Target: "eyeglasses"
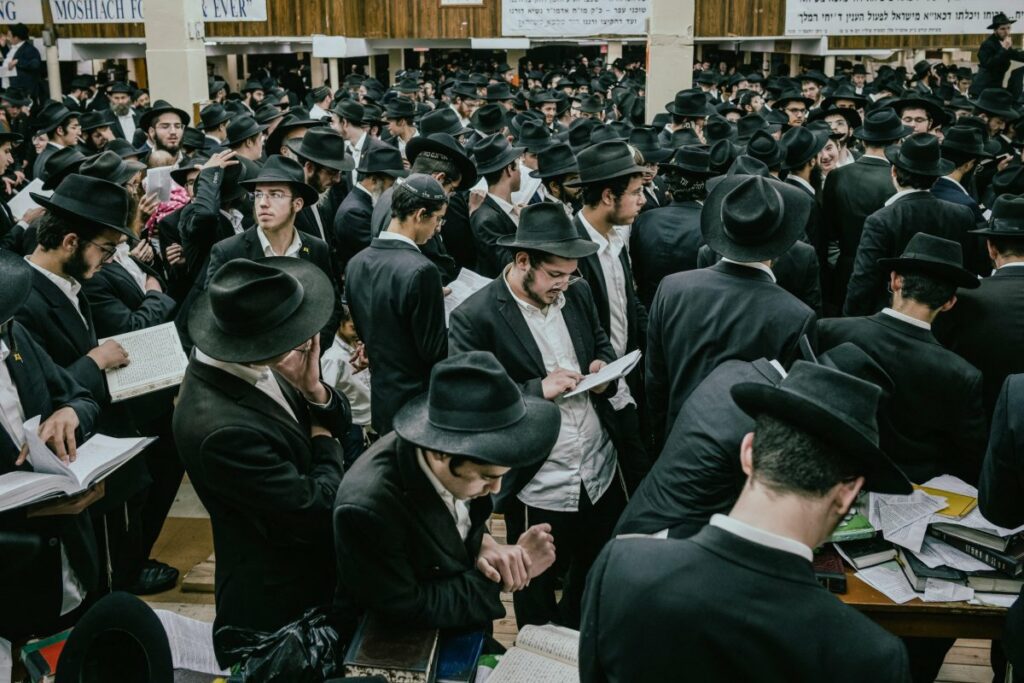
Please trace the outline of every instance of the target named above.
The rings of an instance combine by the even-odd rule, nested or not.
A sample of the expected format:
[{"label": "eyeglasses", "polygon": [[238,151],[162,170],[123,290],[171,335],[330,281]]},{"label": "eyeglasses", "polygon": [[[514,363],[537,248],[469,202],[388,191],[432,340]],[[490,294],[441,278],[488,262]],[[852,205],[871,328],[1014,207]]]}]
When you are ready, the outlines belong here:
[{"label": "eyeglasses", "polygon": [[160,123],[155,126],[157,130],[163,131],[165,132],[171,130],[183,130],[184,126],[180,123]]},{"label": "eyeglasses", "polygon": [[255,201],[259,202],[265,198],[274,201],[280,201],[284,199],[294,197],[294,195],[283,193],[285,192],[274,190],[276,191],[265,192],[256,190],[253,194]]},{"label": "eyeglasses", "polygon": [[116,255],[117,252],[116,247],[102,244],[89,240],[84,240],[88,243],[99,249],[103,254],[103,262],[111,261]]},{"label": "eyeglasses", "polygon": [[908,124],[913,124],[928,123],[931,119],[927,117],[916,117],[906,116],[902,118],[903,123]]},{"label": "eyeglasses", "polygon": [[806,115],[807,111],[805,108],[786,108],[784,111],[792,115],[797,115],[802,116]]}]

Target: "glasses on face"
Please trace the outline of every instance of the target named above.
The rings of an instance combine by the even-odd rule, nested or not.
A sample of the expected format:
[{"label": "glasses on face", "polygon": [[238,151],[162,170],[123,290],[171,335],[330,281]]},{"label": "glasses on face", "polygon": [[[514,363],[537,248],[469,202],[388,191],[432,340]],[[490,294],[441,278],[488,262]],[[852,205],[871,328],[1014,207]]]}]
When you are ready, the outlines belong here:
[{"label": "glasses on face", "polygon": [[784,111],[792,116],[797,116],[801,117],[806,115],[807,111],[806,108],[786,108]]},{"label": "glasses on face", "polygon": [[253,194],[255,201],[259,202],[265,199],[277,202],[295,196],[278,190],[267,192],[257,190]]},{"label": "glasses on face", "polygon": [[561,273],[557,272],[553,273],[543,266],[539,266],[538,269],[542,271],[545,275],[548,278],[555,281],[566,279],[565,289],[569,287],[583,279],[581,276],[575,275],[572,273]]},{"label": "glasses on face", "polygon": [[103,253],[103,262],[109,262],[116,256],[116,247],[114,246],[102,244],[89,240],[85,240],[87,243],[92,245],[98,249]]},{"label": "glasses on face", "polygon": [[915,117],[911,116],[904,116],[902,119],[903,123],[909,125],[926,123],[930,122],[930,118],[919,116]]},{"label": "glasses on face", "polygon": [[155,126],[157,130],[164,132],[171,131],[171,130],[178,131],[185,129],[182,123],[160,123]]}]

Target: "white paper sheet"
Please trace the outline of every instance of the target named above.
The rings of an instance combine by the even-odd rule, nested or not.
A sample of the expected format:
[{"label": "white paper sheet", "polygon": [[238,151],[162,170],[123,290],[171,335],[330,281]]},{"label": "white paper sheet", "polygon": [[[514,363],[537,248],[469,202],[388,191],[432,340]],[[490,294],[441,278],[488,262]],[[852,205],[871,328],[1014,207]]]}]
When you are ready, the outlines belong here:
[{"label": "white paper sheet", "polygon": [[975,592],[973,599],[969,601],[970,604],[1009,608],[1016,602],[1019,596],[1016,594],[992,593]]},{"label": "white paper sheet", "polygon": [[914,590],[895,559],[857,572],[855,576],[885,595],[895,603],[902,604],[921,596]]},{"label": "white paper sheet", "polygon": [[878,494],[870,494],[869,519],[874,527],[881,530],[884,538],[889,541],[915,552],[920,552],[927,528],[935,512],[947,506],[946,498],[931,495],[916,489],[910,496]]},{"label": "white paper sheet", "polygon": [[[952,521],[948,518],[937,516],[932,521],[952,523],[1003,537],[1009,536],[1024,531],[1024,525],[1013,528],[1000,527],[990,522],[983,517],[979,507],[975,507],[971,512],[959,520]],[[952,475],[941,475],[924,483],[923,486],[947,490],[951,492],[974,497],[978,497],[978,489]]]},{"label": "white paper sheet", "polygon": [[445,315],[446,325],[453,310],[473,294],[493,281],[469,269],[463,268],[459,272],[458,277],[447,285],[451,292],[444,297]]},{"label": "white paper sheet", "polygon": [[214,675],[228,676],[229,672],[219,668],[214,652],[212,637],[212,624],[189,618],[169,611],[157,609],[155,613],[162,623],[169,640],[174,668]]},{"label": "white paper sheet", "polygon": [[969,587],[951,582],[933,578],[927,578],[924,595],[922,599],[926,602],[957,602],[971,600],[974,596],[975,590]]},{"label": "white paper sheet", "polygon": [[20,220],[26,212],[40,206],[31,198],[30,193],[34,193],[48,197],[54,192],[51,190],[43,190],[43,181],[38,178],[32,180],[29,184],[15,195],[8,203],[8,207],[16,220]]},{"label": "white paper sheet", "polygon": [[990,566],[938,539],[925,537],[920,553],[913,554],[930,568],[944,566],[963,571],[983,571],[992,570]]},{"label": "white paper sheet", "polygon": [[598,372],[586,375],[577,385],[575,389],[563,395],[566,398],[581,394],[593,388],[618,379],[628,374],[639,362],[642,352],[638,349],[608,364]]}]

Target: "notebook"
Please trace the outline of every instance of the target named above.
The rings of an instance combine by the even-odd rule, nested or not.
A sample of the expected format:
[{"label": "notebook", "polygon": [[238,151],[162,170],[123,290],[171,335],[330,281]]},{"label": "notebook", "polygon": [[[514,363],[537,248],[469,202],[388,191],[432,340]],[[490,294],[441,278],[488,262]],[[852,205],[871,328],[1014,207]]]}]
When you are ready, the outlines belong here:
[{"label": "notebook", "polygon": [[548,624],[543,626],[527,625],[520,630],[514,646],[503,655],[493,672],[487,679],[488,683],[579,683],[578,657],[579,631]]}]

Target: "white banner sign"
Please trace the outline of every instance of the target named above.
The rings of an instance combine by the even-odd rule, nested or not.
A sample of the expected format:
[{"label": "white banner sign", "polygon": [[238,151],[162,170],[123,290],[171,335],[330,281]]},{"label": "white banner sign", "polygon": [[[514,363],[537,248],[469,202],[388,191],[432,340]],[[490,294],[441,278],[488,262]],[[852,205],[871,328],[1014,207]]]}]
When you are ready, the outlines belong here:
[{"label": "white banner sign", "polygon": [[0,0],[0,24],[12,24],[16,23],[31,24],[40,24],[45,23],[42,8],[42,0]]},{"label": "white banner sign", "polygon": [[[59,24],[113,23],[131,23],[144,21],[143,0],[49,0],[54,23]],[[201,0],[206,22],[267,21],[266,0]],[[4,4],[4,0],[0,0],[0,5]],[[162,0],[151,0],[157,2]]]},{"label": "white banner sign", "polygon": [[649,0],[502,0],[502,34],[506,36],[546,37],[606,35],[640,35],[646,32],[646,20],[649,15]]},{"label": "white banner sign", "polygon": [[993,15],[1002,11],[1012,19],[1024,18],[1024,3],[1020,0],[786,0],[785,34],[790,36],[813,35],[889,35],[912,34],[983,34],[991,32],[987,28]]}]

